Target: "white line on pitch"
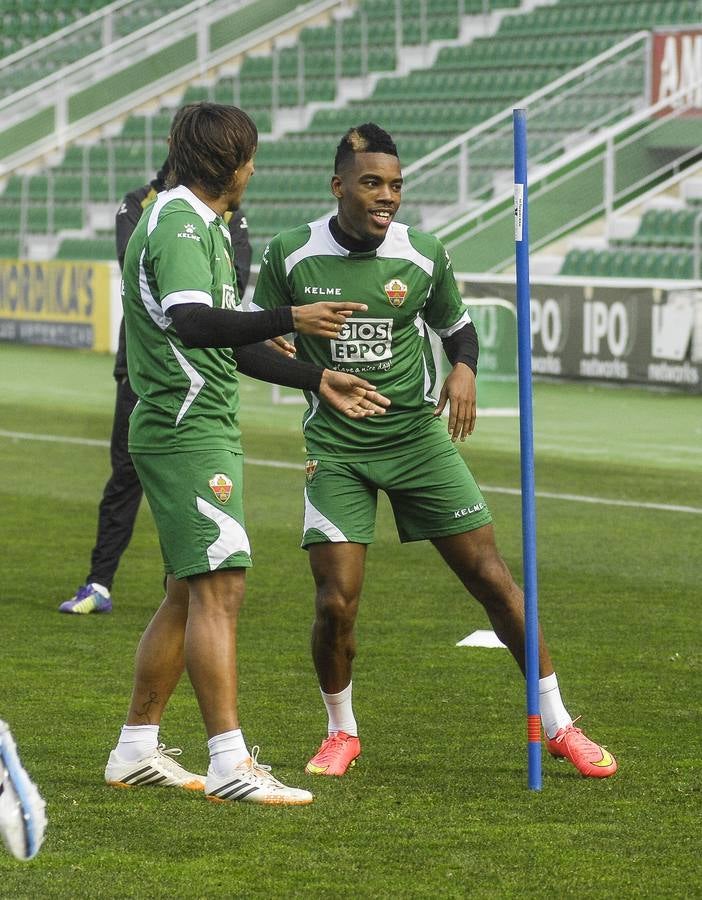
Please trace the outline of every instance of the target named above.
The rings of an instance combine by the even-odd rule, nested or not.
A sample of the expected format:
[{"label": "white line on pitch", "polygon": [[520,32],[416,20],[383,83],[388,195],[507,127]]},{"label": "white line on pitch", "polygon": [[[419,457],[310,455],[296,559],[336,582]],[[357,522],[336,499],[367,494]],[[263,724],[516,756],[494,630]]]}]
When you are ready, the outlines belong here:
[{"label": "white line on pitch", "polygon": [[[542,491],[536,491],[536,498],[602,505],[693,514],[702,514],[702,508],[680,505],[615,499]],[[102,447],[109,447],[109,441],[97,439],[8,431],[0,429],[0,437],[21,440],[28,440]],[[303,464],[272,460],[262,460],[245,456],[245,463],[252,465],[280,469],[303,470]],[[520,489],[488,485],[482,484],[482,489],[487,493],[493,493],[520,496]]]},{"label": "white line on pitch", "polygon": [[[603,505],[676,512],[695,514],[702,514],[702,508],[679,505],[639,501],[622,500],[581,495],[559,493],[543,491],[536,491],[534,495],[538,498],[587,503]],[[487,493],[491,492],[517,496],[521,495],[521,489],[490,486],[482,484],[480,489]]]}]

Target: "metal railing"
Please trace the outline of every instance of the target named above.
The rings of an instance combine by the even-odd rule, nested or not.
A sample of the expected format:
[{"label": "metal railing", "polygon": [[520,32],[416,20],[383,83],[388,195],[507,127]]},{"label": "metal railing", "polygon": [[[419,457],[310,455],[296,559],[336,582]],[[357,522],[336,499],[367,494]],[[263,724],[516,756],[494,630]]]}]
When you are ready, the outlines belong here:
[{"label": "metal railing", "polygon": [[[256,0],[195,0],[163,16],[163,0],[115,0],[111,3],[0,61],[0,176],[50,148],[52,133],[58,147],[80,135],[75,120],[80,117],[83,131],[110,120],[93,110],[89,121],[80,112],[76,94],[144,59],[146,55],[168,48],[192,35],[193,43],[174,53],[173,67],[180,83],[207,72],[233,54],[230,40],[223,54],[218,37],[220,23],[261,4]],[[336,19],[333,68],[336,84],[345,73],[365,79],[374,72],[371,55],[378,44],[373,17],[353,0],[318,0],[297,6],[290,0],[262,0],[274,9],[277,27],[257,35],[261,40],[274,37],[296,23],[333,9],[350,11],[357,6],[353,15]],[[395,70],[405,48],[428,48],[432,34],[430,0],[419,0],[416,16],[403,16],[402,0],[391,0],[381,8],[387,13],[381,22],[391,36],[387,45],[395,47]],[[291,79],[281,75],[279,65],[280,49],[273,45],[273,70],[270,107],[272,120],[282,106],[301,108],[317,98],[307,85],[316,76],[305,62],[305,47],[299,42],[295,103],[281,103],[281,87]],[[454,12],[458,33],[465,15],[501,16],[519,13],[518,9],[492,11],[492,0],[458,0]],[[158,78],[150,87],[151,97],[171,88],[175,79]],[[149,99],[149,90],[128,91],[131,106]],[[360,29],[360,39],[346,40],[343,33],[350,21]],[[346,72],[349,53],[360,52],[360,65]],[[116,101],[122,88],[117,79],[112,79],[109,101]],[[20,128],[25,123],[30,153],[22,153]],[[116,102],[109,102],[111,115],[120,115],[127,108]],[[404,30],[408,25],[416,29],[415,40],[405,41]],[[36,114],[46,109],[46,116]]]},{"label": "metal railing", "polygon": [[[360,5],[350,16],[339,17],[332,23],[333,39],[327,47],[327,60],[323,70],[313,64],[321,47],[305,45],[305,40],[298,40],[296,47],[274,45],[271,52],[271,117],[274,121],[280,108],[297,108],[300,112],[308,103],[320,100],[335,100],[334,96],[320,98],[318,87],[319,79],[326,81],[330,72],[334,73],[333,85],[334,95],[342,76],[366,79],[375,74],[395,74],[405,50],[419,48],[425,55],[431,40],[431,27],[430,0],[420,0],[416,17],[403,15],[403,0],[391,0],[381,6],[381,15],[371,14],[366,6]],[[456,34],[460,35],[461,26],[464,16],[475,13],[476,5],[464,0],[459,0],[454,10],[444,18],[450,19],[455,16]],[[385,50],[393,48],[394,61],[389,69],[380,70],[371,64],[371,55],[379,48]],[[293,84],[295,89],[293,102],[283,102],[282,92]],[[491,11],[491,0],[480,0],[480,14],[487,16]],[[405,28],[409,22],[420,42],[406,40]],[[286,53],[295,58],[294,68],[285,65]],[[376,39],[378,30],[391,36],[389,41]],[[358,54],[358,66],[349,66],[349,57]],[[241,94],[241,78],[234,94]]]},{"label": "metal railing", "polygon": [[[289,29],[345,4],[346,0],[314,0],[298,5],[291,0],[233,0],[195,0],[185,6],[110,43],[17,91],[0,99],[0,176],[42,154],[62,146],[91,130],[112,121],[140,104],[172,90]],[[86,29],[98,27],[115,36],[114,20],[132,8],[133,2],[119,1],[107,8],[114,21],[109,30],[105,24],[107,20],[100,12],[87,17]],[[60,32],[45,39],[44,53],[61,45]],[[30,50],[12,55],[17,63],[34,58]],[[75,29],[71,33],[76,40],[81,29]],[[238,21],[246,23],[237,31]]]},{"label": "metal railing", "polygon": [[[650,44],[650,32],[640,31],[519,100],[519,105],[529,108],[530,166],[540,166],[565,153],[574,142],[598,130],[613,119],[629,114],[633,106],[644,106],[646,94],[646,61]],[[451,230],[472,219],[474,210],[485,203],[486,195],[500,193],[501,183],[511,183],[512,106],[485,120],[405,168],[404,205],[417,207],[423,228],[440,231],[451,222]],[[631,94],[618,103],[598,103],[598,96],[608,94],[614,81],[632,85]],[[432,202],[432,192],[437,182],[442,182],[444,199]],[[575,113],[580,108],[589,111],[578,123]]]},{"label": "metal railing", "polygon": [[0,60],[0,112],[5,126],[27,115],[23,103],[41,93],[45,98],[44,106],[53,101],[61,90],[74,84],[84,85],[117,55],[120,67],[144,52],[144,43],[153,47],[152,39],[156,37],[165,44],[172,33],[181,37],[192,29],[192,22],[205,23],[210,15],[229,6],[234,9],[245,5],[252,0],[234,0],[233,5],[220,0],[195,0],[163,16],[163,4],[155,0],[116,0],[110,4]]},{"label": "metal railing", "polygon": [[702,209],[695,217],[693,228],[693,264],[694,280],[702,280]]},{"label": "metal railing", "polygon": [[[640,193],[674,175],[698,160],[702,152],[696,143],[691,149],[681,149],[675,154],[665,153],[659,158],[655,151],[657,140],[685,119],[685,114],[695,107],[690,97],[694,84],[625,119],[618,125],[584,141],[580,146],[553,162],[536,170],[530,179],[530,210],[531,250],[538,250],[566,233],[599,216],[611,217],[614,211]],[[437,231],[453,254],[455,265],[466,267],[467,248],[470,244],[472,254],[480,252],[481,243],[494,249],[497,231],[511,233],[513,192],[512,185],[476,211],[474,215]],[[511,239],[502,237],[501,252],[486,269],[497,271],[513,263]]]}]

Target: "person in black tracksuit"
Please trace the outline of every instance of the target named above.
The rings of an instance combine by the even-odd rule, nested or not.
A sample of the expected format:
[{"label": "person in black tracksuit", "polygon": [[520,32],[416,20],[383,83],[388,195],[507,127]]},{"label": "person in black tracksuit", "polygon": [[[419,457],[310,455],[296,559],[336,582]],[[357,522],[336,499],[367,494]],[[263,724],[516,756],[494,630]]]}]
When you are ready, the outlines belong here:
[{"label": "person in black tracksuit", "polygon": [[[94,612],[110,612],[112,608],[111,587],[121,557],[130,541],[142,495],[142,490],[128,450],[129,417],[138,399],[132,389],[128,378],[124,321],[122,319],[113,374],[117,383],[115,410],[110,445],[111,475],[105,487],[99,507],[97,537],[91,556],[91,565],[85,583],[78,588],[74,596],[60,605],[59,610],[64,613],[83,614]],[[126,194],[116,214],[116,240],[117,258],[121,269],[129,239],[144,209],[165,186],[168,164],[167,160],[154,179],[148,184]],[[249,278],[252,254],[245,217],[241,210],[226,214],[232,242],[239,295],[243,297]]]}]

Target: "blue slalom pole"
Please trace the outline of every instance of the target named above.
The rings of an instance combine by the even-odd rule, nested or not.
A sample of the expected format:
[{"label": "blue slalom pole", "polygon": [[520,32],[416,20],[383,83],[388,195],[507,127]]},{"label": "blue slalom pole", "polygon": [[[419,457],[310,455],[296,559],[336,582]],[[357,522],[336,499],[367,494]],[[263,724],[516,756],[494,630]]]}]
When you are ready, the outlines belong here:
[{"label": "blue slalom pole", "polygon": [[539,704],[539,670],[538,603],[536,560],[536,528],[534,474],[531,348],[528,217],[526,109],[513,109],[514,151],[515,233],[518,349],[521,466],[522,534],[526,631],[525,642],[528,769],[528,787],[532,790],[540,790],[542,785],[541,760],[541,726]]}]

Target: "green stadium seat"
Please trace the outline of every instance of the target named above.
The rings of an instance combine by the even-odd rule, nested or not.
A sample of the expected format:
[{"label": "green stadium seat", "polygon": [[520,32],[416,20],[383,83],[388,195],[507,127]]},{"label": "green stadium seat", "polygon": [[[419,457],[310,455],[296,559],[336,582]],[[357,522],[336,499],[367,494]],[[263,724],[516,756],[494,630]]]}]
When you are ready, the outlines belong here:
[{"label": "green stadium seat", "polygon": [[693,254],[683,252],[676,254],[673,270],[673,277],[677,279],[692,279],[694,272],[694,265]]},{"label": "green stadium seat", "polygon": [[67,149],[61,164],[61,170],[77,170],[82,171],[84,165],[87,161],[87,155],[90,148],[86,146],[70,146]]},{"label": "green stadium seat", "polygon": [[48,193],[48,183],[49,179],[47,175],[34,175],[29,177],[28,182],[28,194],[30,201],[35,200],[46,202]]},{"label": "green stadium seat", "polygon": [[84,226],[84,218],[82,206],[60,204],[55,206],[54,211],[54,227],[56,231],[69,230],[81,230]]},{"label": "green stadium seat", "polygon": [[55,200],[60,201],[70,201],[81,202],[83,199],[83,175],[65,174],[61,172],[55,176],[53,183],[53,195]]},{"label": "green stadium seat", "polygon": [[562,264],[559,274],[564,275],[583,275],[583,251],[577,248],[569,250]]},{"label": "green stadium seat", "polygon": [[5,199],[17,199],[21,198],[24,188],[25,180],[23,176],[13,175],[9,178],[2,197]]},{"label": "green stadium seat", "polygon": [[19,239],[15,236],[11,236],[7,237],[0,235],[0,258],[13,259],[18,258],[20,254]]},{"label": "green stadium seat", "polygon": [[21,206],[18,204],[13,204],[6,201],[0,205],[0,232],[18,232],[21,222]]},{"label": "green stadium seat", "polygon": [[[300,54],[297,47],[289,47],[280,51],[278,58],[278,72],[280,77],[284,78],[298,75],[299,70]],[[258,78],[267,77],[259,73]],[[272,61],[271,66],[270,76],[272,79]],[[245,64],[242,70],[244,70]]]},{"label": "green stadium seat", "polygon": [[28,211],[26,227],[28,232],[33,234],[46,233],[48,229],[48,211],[46,205],[30,206]]},{"label": "green stadium seat", "polygon": [[309,102],[334,101],[336,94],[336,84],[332,79],[308,77],[305,81],[304,90],[304,100],[307,104]]},{"label": "green stadium seat", "polygon": [[304,62],[305,76],[319,76],[317,75],[329,76],[335,73],[336,60],[334,51],[328,50],[319,50],[309,49],[305,51]]},{"label": "green stadium seat", "polygon": [[114,260],[116,254],[115,237],[90,238],[89,239],[67,238],[60,243],[56,256],[59,259],[88,260],[101,260],[110,261]]},{"label": "green stadium seat", "polygon": [[183,96],[183,104],[189,104],[211,99],[210,90],[207,86],[201,85],[190,85],[186,90]]},{"label": "green stadium seat", "polygon": [[638,230],[632,239],[632,243],[652,246],[658,243],[659,235],[659,227],[658,223],[659,215],[659,211],[655,209],[649,209],[644,214],[641,219]]},{"label": "green stadium seat", "polygon": [[272,83],[270,80],[266,81],[252,81],[242,81],[240,89],[240,102],[244,107],[253,106],[271,105],[273,97],[272,90]]},{"label": "green stadium seat", "polygon": [[675,213],[671,227],[671,236],[673,244],[678,247],[685,248],[692,248],[694,240],[694,225],[696,214],[693,210],[682,210]]},{"label": "green stadium seat", "polygon": [[334,28],[318,27],[309,27],[303,29],[301,33],[301,39],[304,46],[319,49],[334,49],[336,38]]},{"label": "green stadium seat", "polygon": [[101,174],[91,174],[89,178],[89,199],[93,202],[116,202],[116,190],[113,190],[110,185],[110,180],[107,175]]}]

